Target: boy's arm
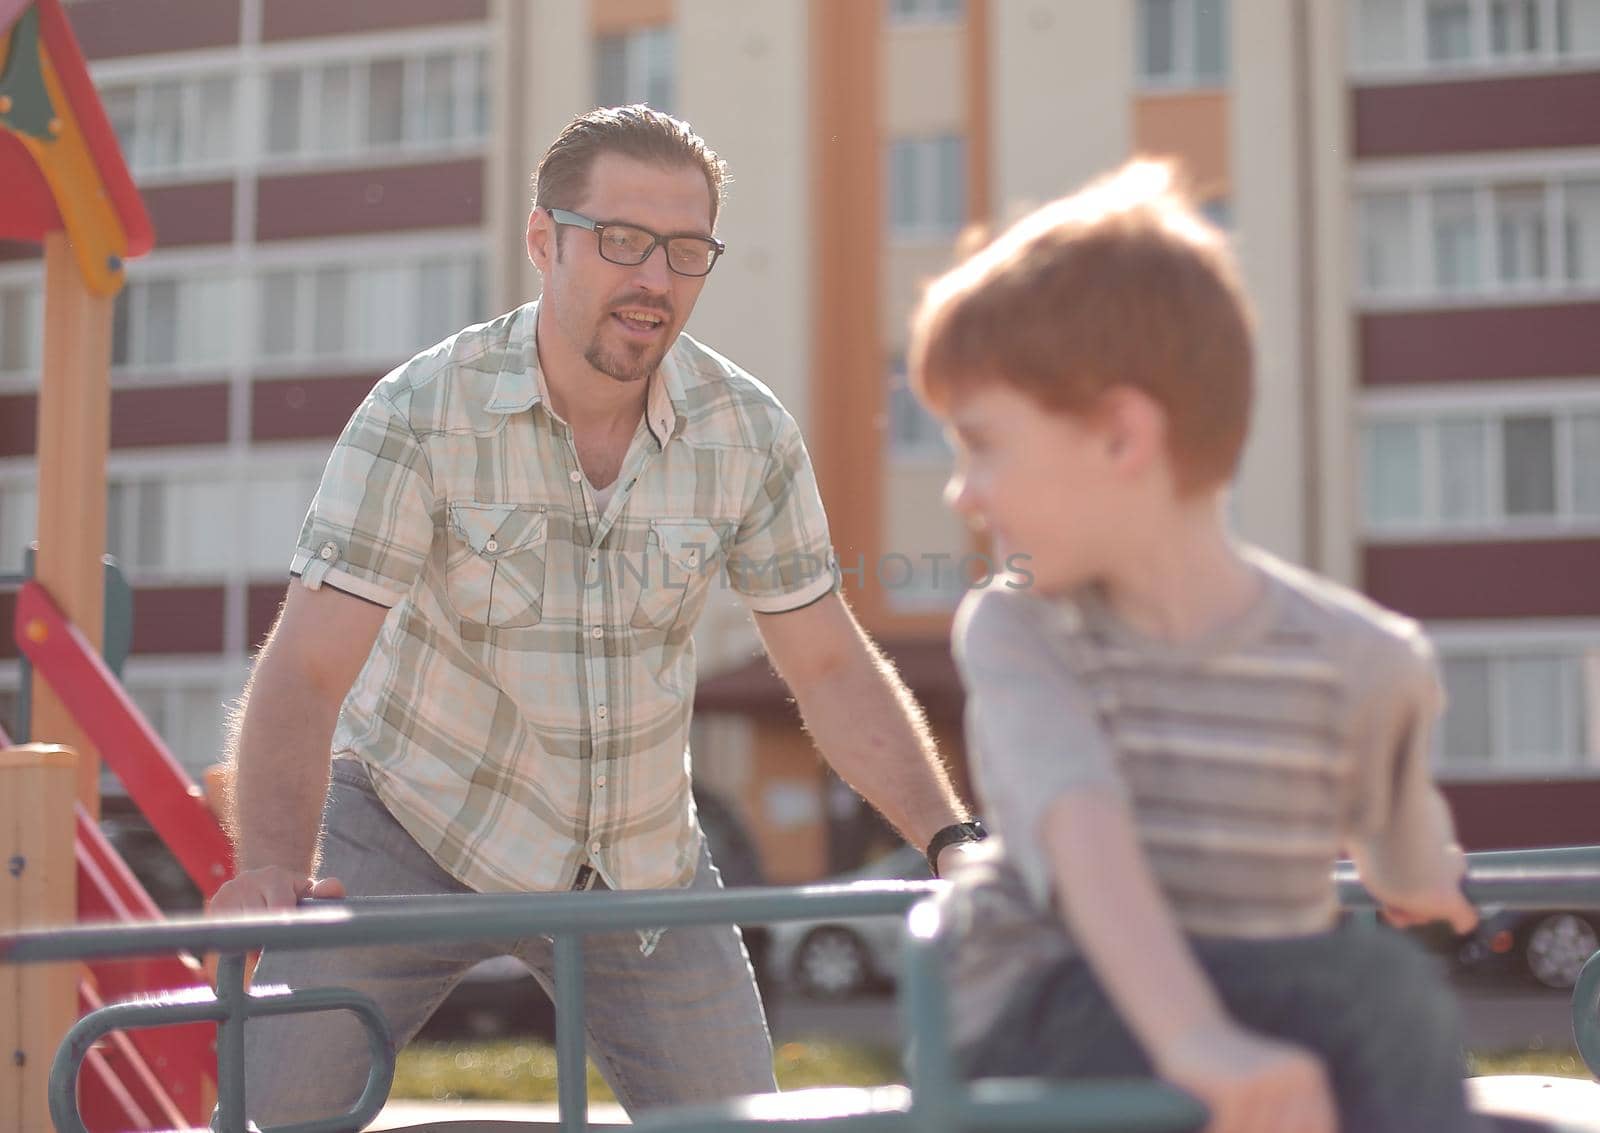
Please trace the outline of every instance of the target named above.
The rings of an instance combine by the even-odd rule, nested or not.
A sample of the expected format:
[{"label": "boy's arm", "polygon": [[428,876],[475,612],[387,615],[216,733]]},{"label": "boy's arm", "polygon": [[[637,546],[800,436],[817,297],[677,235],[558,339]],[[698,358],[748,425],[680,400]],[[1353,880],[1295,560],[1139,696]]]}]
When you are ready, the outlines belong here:
[{"label": "boy's arm", "polygon": [[1262,1129],[1331,1132],[1337,1128],[1331,1096],[1320,1060],[1306,1050],[1246,1031],[1231,1019],[1188,948],[1145,861],[1126,802],[1114,792],[1086,788],[1061,795],[1049,804],[1040,830],[1062,916],[1109,997],[1164,1079],[1195,1094],[1211,1111],[1209,1130]]},{"label": "boy's arm", "polygon": [[1434,783],[1429,764],[1434,726],[1444,703],[1430,646],[1419,636],[1405,655],[1406,672],[1382,687],[1392,691],[1393,700],[1371,714],[1378,731],[1367,750],[1357,754],[1367,761],[1363,832],[1351,840],[1349,851],[1363,882],[1393,924],[1403,926],[1443,920],[1465,934],[1477,925],[1478,914],[1459,889],[1466,861],[1457,842],[1448,805]]}]

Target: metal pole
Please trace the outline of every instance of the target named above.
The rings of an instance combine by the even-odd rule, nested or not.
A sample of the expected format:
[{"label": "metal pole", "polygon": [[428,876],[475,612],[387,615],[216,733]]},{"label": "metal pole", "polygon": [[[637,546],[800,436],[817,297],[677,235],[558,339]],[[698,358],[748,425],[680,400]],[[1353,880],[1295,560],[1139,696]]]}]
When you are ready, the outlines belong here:
[{"label": "metal pole", "polygon": [[580,933],[560,933],[555,936],[556,1042],[559,1123],[563,1133],[582,1133],[587,1127],[587,1074],[584,1035],[583,939]]},{"label": "metal pole", "polygon": [[248,1005],[245,984],[245,955],[236,953],[219,956],[216,988],[218,1003],[226,1012],[217,1027],[218,1095],[216,1133],[246,1133],[246,1115],[244,1029]]}]

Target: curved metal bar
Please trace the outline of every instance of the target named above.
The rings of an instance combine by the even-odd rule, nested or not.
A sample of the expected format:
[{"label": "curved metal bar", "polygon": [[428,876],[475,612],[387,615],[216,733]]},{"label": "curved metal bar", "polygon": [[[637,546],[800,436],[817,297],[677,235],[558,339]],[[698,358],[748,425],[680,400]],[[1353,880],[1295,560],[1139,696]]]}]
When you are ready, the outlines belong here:
[{"label": "curved metal bar", "polygon": [[242,1024],[250,1018],[339,1010],[348,1011],[359,1018],[367,1034],[371,1063],[367,1083],[353,1108],[336,1117],[273,1127],[262,1133],[337,1133],[369,1124],[382,1110],[393,1082],[396,1051],[389,1025],[374,1001],[362,994],[342,987],[243,993],[243,956],[222,956],[218,974],[219,995],[199,990],[107,1005],[78,1020],[57,1049],[49,1076],[49,1111],[58,1133],[89,1133],[77,1105],[77,1082],[84,1062],[95,1043],[113,1032],[208,1022],[218,1023],[219,1070],[218,1091],[218,1128],[244,1131],[246,1124],[242,1046]]},{"label": "curved metal bar", "polygon": [[83,1062],[97,1041],[116,1031],[192,1023],[221,1021],[225,1009],[208,993],[205,998],[171,996],[107,1005],[78,1020],[68,1031],[53,1059],[49,1077],[48,1104],[52,1121],[58,1133],[89,1133],[79,1111],[76,1086]]},{"label": "curved metal bar", "polygon": [[1585,964],[1574,987],[1572,1012],[1574,1037],[1579,1052],[1591,1074],[1600,1079],[1600,953],[1596,953]]}]

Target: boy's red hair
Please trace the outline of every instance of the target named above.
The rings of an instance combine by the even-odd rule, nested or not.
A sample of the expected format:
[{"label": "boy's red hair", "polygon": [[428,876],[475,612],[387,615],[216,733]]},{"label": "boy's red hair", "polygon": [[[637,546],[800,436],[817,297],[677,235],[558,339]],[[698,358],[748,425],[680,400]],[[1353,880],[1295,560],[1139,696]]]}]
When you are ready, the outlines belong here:
[{"label": "boy's red hair", "polygon": [[1173,470],[1180,491],[1199,491],[1228,482],[1236,470],[1248,430],[1253,382],[1250,310],[1227,242],[1176,187],[1172,167],[1165,162],[1136,160],[1077,193],[1040,208],[930,285],[914,321],[908,360],[913,390],[935,409],[988,382],[1008,385],[1053,411],[1092,415],[1103,391],[1118,385],[1139,389],[1164,408]]}]

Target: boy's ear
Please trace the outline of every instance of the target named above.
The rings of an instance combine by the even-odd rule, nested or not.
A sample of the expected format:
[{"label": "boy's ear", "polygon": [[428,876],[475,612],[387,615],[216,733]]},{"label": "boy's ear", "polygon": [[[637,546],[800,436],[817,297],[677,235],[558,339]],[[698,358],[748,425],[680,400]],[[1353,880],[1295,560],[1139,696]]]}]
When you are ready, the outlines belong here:
[{"label": "boy's ear", "polygon": [[1142,391],[1130,386],[1114,386],[1102,395],[1102,418],[1106,431],[1107,454],[1114,470],[1130,476],[1140,475],[1165,453],[1166,416],[1162,406]]}]

